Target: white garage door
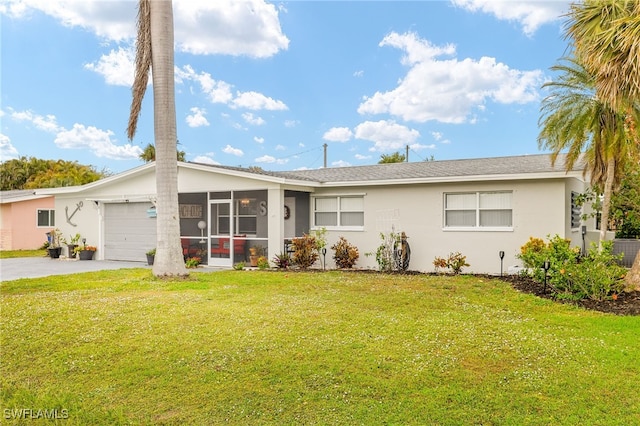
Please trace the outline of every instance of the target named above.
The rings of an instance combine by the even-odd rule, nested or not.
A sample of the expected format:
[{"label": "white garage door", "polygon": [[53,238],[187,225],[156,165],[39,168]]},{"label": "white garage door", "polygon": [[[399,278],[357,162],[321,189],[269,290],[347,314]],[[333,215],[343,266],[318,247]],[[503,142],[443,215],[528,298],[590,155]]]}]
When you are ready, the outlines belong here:
[{"label": "white garage door", "polygon": [[152,203],[114,203],[105,205],[105,241],[104,254],[106,260],[146,261],[146,252],[156,246],[156,219],[147,217],[147,209],[152,207]]}]

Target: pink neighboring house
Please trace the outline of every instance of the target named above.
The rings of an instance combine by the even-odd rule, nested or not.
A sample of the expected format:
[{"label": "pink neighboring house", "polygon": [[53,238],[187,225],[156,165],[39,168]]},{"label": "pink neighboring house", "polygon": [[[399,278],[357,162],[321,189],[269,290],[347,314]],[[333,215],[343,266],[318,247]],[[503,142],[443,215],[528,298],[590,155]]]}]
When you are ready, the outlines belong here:
[{"label": "pink neighboring house", "polygon": [[0,250],[36,249],[42,246],[47,239],[46,233],[55,228],[55,201],[54,196],[36,195],[35,190],[0,191]]}]

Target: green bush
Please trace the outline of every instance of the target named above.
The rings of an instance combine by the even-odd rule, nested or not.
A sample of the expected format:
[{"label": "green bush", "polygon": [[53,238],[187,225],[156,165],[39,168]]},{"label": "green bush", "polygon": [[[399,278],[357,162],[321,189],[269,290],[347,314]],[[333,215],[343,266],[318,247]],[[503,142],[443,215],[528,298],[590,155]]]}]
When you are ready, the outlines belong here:
[{"label": "green bush", "polygon": [[271,266],[270,265],[268,259],[264,256],[260,256],[257,260],[257,267],[262,270],[267,269]]},{"label": "green bush", "polygon": [[580,248],[570,246],[570,240],[564,239],[556,235],[545,244],[541,239],[531,237],[526,244],[521,247],[521,252],[517,257],[521,259],[527,269],[522,273],[539,283],[545,282],[544,262],[549,261],[550,266],[547,276],[547,282],[560,297],[566,299],[587,299],[602,300],[621,291],[625,285],[623,280],[626,270],[618,265],[616,261],[622,256],[612,255],[613,243],[609,241],[603,242],[603,249],[599,251],[597,245],[592,243],[589,253],[585,257],[580,257]]},{"label": "green bush", "polygon": [[587,298],[600,301],[608,298],[615,294],[620,293],[624,288],[624,277],[626,273],[626,269],[618,265],[617,261],[621,259],[622,255],[612,255],[613,245],[613,241],[605,241],[601,251],[598,250],[597,244],[592,243],[588,253],[585,257],[581,258],[579,262],[568,264],[563,273],[566,277],[567,287],[564,292],[578,296],[582,299]]},{"label": "green bush", "polygon": [[292,259],[295,264],[302,269],[307,269],[315,263],[319,256],[317,248],[317,243],[315,237],[305,233],[302,237],[294,238],[292,240],[293,254]]},{"label": "green bush", "polygon": [[358,249],[347,241],[344,237],[340,237],[339,240],[330,248],[335,251],[333,258],[338,268],[346,268],[348,269],[353,267],[359,258],[359,254]]},{"label": "green bush", "polygon": [[375,255],[379,270],[385,272],[389,272],[393,271],[395,267],[394,248],[400,239],[400,234],[392,232],[386,233],[380,232],[381,243],[377,248],[375,253],[369,252],[364,254],[367,256],[371,256]]},{"label": "green bush", "polygon": [[[531,277],[537,282],[542,283],[545,279],[544,262],[548,260],[550,265],[549,272],[548,283],[560,292],[564,291],[568,285],[565,273],[563,273],[568,265],[576,263],[580,255],[580,251],[579,247],[571,247],[569,240],[556,235],[552,238],[548,237],[548,243],[545,244],[543,240],[531,237],[527,243],[521,247],[521,252],[517,257],[521,259],[524,265],[528,270],[524,271],[524,274]],[[559,273],[551,273],[555,271]]]}]

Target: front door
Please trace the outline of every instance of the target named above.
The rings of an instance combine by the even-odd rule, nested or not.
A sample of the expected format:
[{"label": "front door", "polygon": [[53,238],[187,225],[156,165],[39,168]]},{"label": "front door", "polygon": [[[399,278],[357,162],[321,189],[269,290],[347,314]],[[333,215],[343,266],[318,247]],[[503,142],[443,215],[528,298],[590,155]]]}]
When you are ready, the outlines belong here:
[{"label": "front door", "polygon": [[296,237],[295,226],[295,197],[285,197],[284,202],[284,238],[289,239]]},{"label": "front door", "polygon": [[212,200],[210,203],[210,208],[209,221],[210,225],[209,248],[209,266],[231,267],[232,263],[233,234],[232,205],[230,200]]}]

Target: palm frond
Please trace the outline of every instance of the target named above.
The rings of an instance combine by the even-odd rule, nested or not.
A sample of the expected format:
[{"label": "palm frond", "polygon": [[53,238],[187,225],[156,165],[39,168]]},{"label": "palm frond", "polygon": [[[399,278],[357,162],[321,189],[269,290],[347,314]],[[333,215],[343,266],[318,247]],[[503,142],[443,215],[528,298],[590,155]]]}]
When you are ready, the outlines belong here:
[{"label": "palm frond", "polygon": [[138,12],[136,50],[134,82],[132,88],[132,100],[128,125],[127,128],[127,136],[131,141],[136,134],[138,120],[142,107],[142,103],[148,83],[152,59],[151,52],[150,8],[150,0],[140,0]]}]

